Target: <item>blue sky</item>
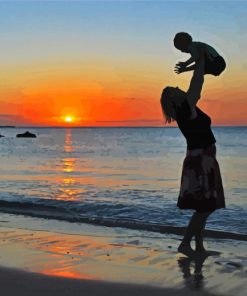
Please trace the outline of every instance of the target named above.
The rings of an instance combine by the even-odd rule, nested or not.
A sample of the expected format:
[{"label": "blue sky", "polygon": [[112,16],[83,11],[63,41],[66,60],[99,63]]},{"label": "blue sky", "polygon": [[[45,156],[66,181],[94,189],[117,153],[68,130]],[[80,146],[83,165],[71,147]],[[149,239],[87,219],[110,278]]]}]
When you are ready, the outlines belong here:
[{"label": "blue sky", "polygon": [[[0,38],[1,42],[0,57],[0,116],[5,120],[21,116],[25,117],[25,123],[29,121],[29,115],[34,112],[19,106],[35,104],[40,108],[49,100],[54,103],[42,111],[42,116],[59,117],[64,104],[69,109],[68,103],[73,101],[74,110],[82,103],[85,110],[77,117],[90,118],[88,109],[97,114],[93,120],[99,120],[100,107],[105,99],[110,100],[112,110],[119,110],[127,103],[129,98],[138,98],[138,102],[143,103],[143,109],[148,111],[144,114],[140,114],[137,104],[129,107],[132,111],[121,115],[124,121],[126,114],[128,121],[136,116],[160,120],[161,113],[158,100],[162,87],[169,85],[178,86],[186,90],[189,84],[191,72],[177,75],[173,71],[175,63],[188,59],[188,55],[182,53],[173,47],[173,38],[176,33],[182,31],[190,33],[194,40],[205,42],[213,46],[227,60],[227,69],[222,77],[217,78],[208,76],[203,89],[203,102],[214,101],[214,106],[205,106],[214,110],[213,116],[220,123],[247,124],[246,110],[247,42],[247,1],[172,1],[4,1],[0,1]],[[222,115],[222,105],[229,111]],[[153,105],[152,110],[145,107]],[[95,100],[94,105],[88,105]]]}]

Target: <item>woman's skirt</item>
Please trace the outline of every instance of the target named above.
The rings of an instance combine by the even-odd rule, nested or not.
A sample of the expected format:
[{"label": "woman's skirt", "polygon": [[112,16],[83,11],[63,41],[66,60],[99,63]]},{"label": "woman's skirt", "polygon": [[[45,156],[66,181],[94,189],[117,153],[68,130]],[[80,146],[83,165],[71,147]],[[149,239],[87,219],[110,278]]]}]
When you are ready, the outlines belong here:
[{"label": "woman's skirt", "polygon": [[180,209],[196,209],[198,212],[213,211],[220,208],[225,208],[225,199],[219,165],[216,159],[216,147],[214,144],[204,149],[199,149],[187,150],[187,153],[183,163],[180,192],[179,195],[177,205]]}]

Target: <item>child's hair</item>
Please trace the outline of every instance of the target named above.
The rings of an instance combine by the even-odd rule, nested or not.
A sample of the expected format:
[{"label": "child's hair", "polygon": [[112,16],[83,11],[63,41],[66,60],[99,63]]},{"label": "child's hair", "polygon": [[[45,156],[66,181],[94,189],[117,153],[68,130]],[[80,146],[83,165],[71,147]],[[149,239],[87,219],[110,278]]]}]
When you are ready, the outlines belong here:
[{"label": "child's hair", "polygon": [[178,49],[187,49],[189,45],[192,41],[192,36],[185,32],[180,32],[176,34],[174,38],[174,46]]}]

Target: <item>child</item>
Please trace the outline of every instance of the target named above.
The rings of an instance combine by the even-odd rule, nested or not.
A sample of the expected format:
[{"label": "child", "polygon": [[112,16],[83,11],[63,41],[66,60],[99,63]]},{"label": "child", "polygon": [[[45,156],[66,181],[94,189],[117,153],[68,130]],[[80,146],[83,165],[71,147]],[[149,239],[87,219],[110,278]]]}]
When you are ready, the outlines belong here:
[{"label": "child", "polygon": [[[183,52],[190,53],[191,57],[186,61],[177,63],[175,67],[175,71],[178,75],[183,72],[194,70],[194,74],[191,83],[190,88],[198,88],[201,90],[204,79],[203,80],[203,75],[210,74],[215,76],[219,76],[224,70],[226,66],[225,60],[219,54],[213,47],[205,43],[193,41],[191,36],[188,33],[182,32],[175,34],[174,42],[174,46]],[[199,98],[193,98],[193,90],[192,93],[192,97],[187,99],[191,108],[192,116],[192,120],[196,116],[194,108]],[[192,66],[191,64],[195,62]],[[196,92],[198,93],[198,89]]]},{"label": "child", "polygon": [[[224,70],[226,66],[225,60],[219,54],[213,47],[205,43],[201,42],[192,41],[192,37],[187,33],[181,32],[177,33],[174,39],[174,46],[183,52],[190,53],[192,57],[185,62],[180,62],[176,64],[176,68],[175,72],[180,73],[187,71],[190,71],[195,69],[197,63],[204,59],[205,63],[204,74],[211,74],[215,76],[219,76]],[[189,67],[188,67],[191,63],[195,62],[195,64]]]}]

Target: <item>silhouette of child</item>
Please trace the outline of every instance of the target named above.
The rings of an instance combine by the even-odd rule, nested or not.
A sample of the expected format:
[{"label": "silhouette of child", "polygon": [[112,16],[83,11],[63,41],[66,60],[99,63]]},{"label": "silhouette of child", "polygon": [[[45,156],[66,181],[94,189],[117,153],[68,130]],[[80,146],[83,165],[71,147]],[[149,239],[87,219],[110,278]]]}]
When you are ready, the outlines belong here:
[{"label": "silhouette of child", "polygon": [[[193,75],[190,87],[193,85],[193,87],[201,90],[204,80],[202,76],[206,74],[210,74],[215,76],[219,76],[224,70],[226,66],[225,60],[223,58],[213,47],[205,43],[201,42],[193,41],[191,36],[187,33],[183,32],[180,32],[175,35],[174,42],[174,46],[182,52],[191,54],[191,57],[186,61],[177,63],[175,67],[175,72],[178,74],[189,71],[194,71],[194,75]],[[193,96],[193,91],[191,91],[192,96],[187,98],[191,109],[191,119],[195,118],[196,115],[195,110],[195,106],[199,98],[194,96]],[[195,63],[192,65],[190,64]]]}]

